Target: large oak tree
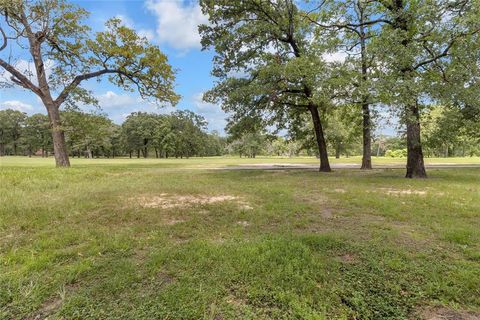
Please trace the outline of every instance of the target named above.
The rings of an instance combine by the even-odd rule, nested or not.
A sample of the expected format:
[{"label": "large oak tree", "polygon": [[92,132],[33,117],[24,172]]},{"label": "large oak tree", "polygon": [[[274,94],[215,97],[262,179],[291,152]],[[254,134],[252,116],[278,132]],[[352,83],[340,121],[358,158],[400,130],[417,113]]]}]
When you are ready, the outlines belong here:
[{"label": "large oak tree", "polygon": [[[70,165],[59,112],[62,105],[71,102],[95,103],[95,99],[90,92],[82,88],[81,84],[89,79],[107,76],[109,81],[125,90],[138,91],[142,98],[151,99],[159,103],[176,103],[179,97],[173,92],[174,72],[168,63],[167,58],[157,47],[149,44],[147,40],[139,36],[132,30],[122,25],[120,20],[114,19],[107,21],[105,31],[93,33],[84,21],[88,14],[85,10],[63,0],[0,0],[0,68],[7,72],[10,78],[4,85],[19,86],[36,94],[46,108],[51,123],[56,166],[65,167]],[[32,70],[21,66],[26,64],[32,65]]]},{"label": "large oak tree", "polygon": [[204,13],[209,16],[209,24],[200,26],[203,49],[214,48],[216,52],[213,75],[219,79],[218,84],[204,96],[207,101],[222,104],[224,110],[232,114],[232,120],[237,121],[244,117],[255,117],[268,118],[269,124],[277,124],[284,125],[292,120],[302,118],[302,114],[309,113],[313,123],[320,159],[320,171],[331,172],[327,151],[327,147],[324,135],[321,113],[331,101],[331,94],[328,82],[328,68],[321,55],[326,51],[325,44],[315,40],[311,23],[302,17],[294,0],[249,0],[241,1],[219,0],[201,0],[200,4]]}]

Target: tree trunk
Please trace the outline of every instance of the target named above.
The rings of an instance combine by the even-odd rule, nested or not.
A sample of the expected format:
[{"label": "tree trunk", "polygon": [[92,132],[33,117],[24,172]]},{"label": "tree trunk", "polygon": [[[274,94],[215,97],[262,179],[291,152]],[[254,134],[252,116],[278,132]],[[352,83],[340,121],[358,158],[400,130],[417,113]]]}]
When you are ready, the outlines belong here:
[{"label": "tree trunk", "polygon": [[327,150],[326,143],[324,136],[322,125],[317,106],[310,104],[309,108],[314,126],[316,140],[317,142],[320,160],[320,165],[319,172],[331,172],[331,168],[329,162]]},{"label": "tree trunk", "polygon": [[[371,152],[371,119],[369,107],[369,94],[364,94],[362,101],[363,125],[363,153],[361,169],[366,170],[372,169]],[[362,81],[365,84],[368,80],[368,73],[369,65],[368,61],[366,41],[367,41],[367,35],[365,31],[365,27],[363,23],[365,22],[365,7],[359,3],[359,18],[361,23],[359,28],[360,32],[361,63]]]},{"label": "tree trunk", "polygon": [[371,118],[370,114],[369,105],[367,102],[362,103],[363,119],[363,153],[361,169],[368,170],[372,169],[372,164],[371,153],[372,155],[371,146]]},{"label": "tree trunk", "polygon": [[421,142],[420,133],[420,119],[419,110],[417,105],[413,105],[408,107],[407,114],[407,119],[406,123],[407,129],[407,169],[406,178],[427,178],[427,176],[424,164],[424,159]]},{"label": "tree trunk", "polygon": [[46,106],[52,129],[52,135],[54,151],[54,155],[57,167],[70,167],[70,163],[68,155],[67,150],[65,139],[65,135],[61,125],[61,122],[59,110],[56,106],[52,105],[48,106]]},{"label": "tree trunk", "polygon": [[4,156],[5,154],[5,145],[2,143],[0,143],[0,156]]},{"label": "tree trunk", "polygon": [[340,159],[340,153],[341,155],[340,148],[340,147],[337,143],[335,150],[335,157],[336,159]]}]

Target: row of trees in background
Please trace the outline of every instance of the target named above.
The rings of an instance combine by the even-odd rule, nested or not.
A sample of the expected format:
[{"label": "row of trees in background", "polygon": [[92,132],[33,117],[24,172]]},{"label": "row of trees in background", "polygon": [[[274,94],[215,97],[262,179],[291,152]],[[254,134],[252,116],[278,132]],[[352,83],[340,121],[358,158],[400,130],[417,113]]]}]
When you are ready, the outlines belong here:
[{"label": "row of trees in background", "polygon": [[[137,112],[130,114],[121,125],[117,125],[104,115],[99,113],[88,113],[77,110],[68,110],[60,113],[62,126],[65,136],[68,153],[72,156],[92,158],[97,157],[112,157],[124,156],[137,157],[172,157],[215,156],[222,155],[225,148],[225,140],[216,133],[206,133],[206,121],[201,117],[189,111],[179,111],[166,115]],[[0,110],[0,155],[36,155],[47,156],[54,152],[50,122],[47,115],[41,114],[36,114],[29,116],[22,112],[14,110]]]},{"label": "row of trees in background", "polygon": [[[171,114],[156,114],[139,112],[131,113],[121,125],[117,125],[102,113],[88,113],[77,110],[70,110],[61,112],[62,126],[66,134],[67,149],[70,155],[78,157],[117,157],[121,156],[166,158],[171,157],[179,157],[236,155],[253,158],[259,155],[291,157],[300,155],[319,156],[311,124],[299,129],[292,135],[284,137],[268,132],[259,118],[243,118],[238,122],[227,126],[227,137],[222,137],[217,132],[207,133],[205,119],[189,111],[178,111]],[[421,113],[421,123],[424,133],[424,146],[427,157],[472,156],[480,156],[480,113],[472,109],[459,109],[433,106]],[[47,115],[41,114],[28,115],[19,111],[8,109],[0,111],[0,155],[28,155],[47,156],[53,153],[53,147],[50,123]],[[361,120],[362,111],[339,108],[325,120],[325,134],[327,146],[333,150],[336,157],[362,155],[363,151]],[[396,137],[372,135],[372,152],[374,156],[407,157],[407,148],[404,131],[400,131],[400,135]]]}]

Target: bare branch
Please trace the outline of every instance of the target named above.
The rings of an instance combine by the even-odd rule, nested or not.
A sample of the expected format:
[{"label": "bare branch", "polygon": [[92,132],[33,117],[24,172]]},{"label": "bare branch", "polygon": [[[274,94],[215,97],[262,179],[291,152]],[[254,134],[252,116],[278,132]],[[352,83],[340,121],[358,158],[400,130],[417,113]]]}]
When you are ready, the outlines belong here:
[{"label": "bare branch", "polygon": [[3,42],[1,46],[0,47],[0,51],[4,50],[6,47],[8,42],[7,40],[7,36],[2,27],[0,27],[0,32],[3,38]]},{"label": "bare branch", "polygon": [[10,73],[12,76],[11,80],[18,85],[19,85],[32,91],[39,96],[41,96],[41,90],[35,85],[24,75],[20,72],[14,67],[13,66],[2,59],[0,59],[0,66]]}]

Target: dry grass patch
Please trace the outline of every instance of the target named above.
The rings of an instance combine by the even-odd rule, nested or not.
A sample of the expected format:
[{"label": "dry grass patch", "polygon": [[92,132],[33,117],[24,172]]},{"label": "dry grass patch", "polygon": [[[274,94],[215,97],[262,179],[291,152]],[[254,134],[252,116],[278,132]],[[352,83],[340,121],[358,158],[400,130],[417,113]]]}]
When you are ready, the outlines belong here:
[{"label": "dry grass patch", "polygon": [[234,201],[244,209],[254,209],[247,204],[247,203],[237,196],[227,195],[208,196],[206,195],[182,195],[162,193],[158,195],[148,196],[141,196],[129,199],[129,202],[133,202],[137,203],[144,208],[157,208],[166,209],[191,207],[197,205],[206,205],[225,202],[232,202]]},{"label": "dry grass patch", "polygon": [[422,319],[427,320],[480,320],[480,313],[475,313],[464,311],[458,310],[454,310],[447,308],[441,307],[439,308],[430,308],[423,311],[420,315]]},{"label": "dry grass patch", "polygon": [[422,195],[422,196],[427,194],[427,191],[422,190],[402,189],[385,188],[381,188],[381,189],[385,194],[390,195]]}]

